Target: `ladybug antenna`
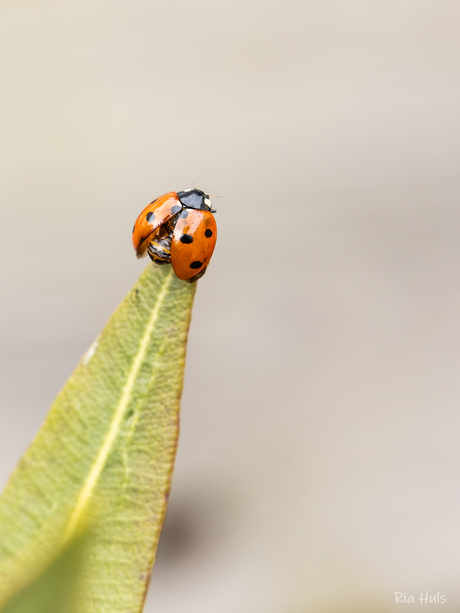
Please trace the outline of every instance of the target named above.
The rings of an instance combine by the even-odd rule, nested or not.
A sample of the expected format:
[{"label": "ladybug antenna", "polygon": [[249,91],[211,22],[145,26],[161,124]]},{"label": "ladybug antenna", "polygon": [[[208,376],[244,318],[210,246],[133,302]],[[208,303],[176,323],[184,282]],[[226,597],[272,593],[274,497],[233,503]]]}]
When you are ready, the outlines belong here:
[{"label": "ladybug antenna", "polygon": [[[213,198],[212,199],[216,198],[220,198],[222,196],[218,195],[214,195],[209,197]],[[211,212],[213,213],[216,213],[217,211],[211,208]]]}]

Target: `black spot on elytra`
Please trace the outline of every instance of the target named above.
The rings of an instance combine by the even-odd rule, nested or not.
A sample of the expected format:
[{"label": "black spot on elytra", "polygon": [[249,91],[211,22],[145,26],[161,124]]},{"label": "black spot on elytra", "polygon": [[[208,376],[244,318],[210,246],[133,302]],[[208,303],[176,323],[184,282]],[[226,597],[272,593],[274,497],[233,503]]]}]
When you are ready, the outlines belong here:
[{"label": "black spot on elytra", "polygon": [[155,214],[153,212],[149,212],[146,216],[146,220],[151,223],[153,222],[155,218]]},{"label": "black spot on elytra", "polygon": [[136,226],[136,224],[134,224],[133,228],[132,233],[134,233]]},{"label": "black spot on elytra", "polygon": [[193,242],[193,238],[191,235],[187,234],[183,234],[180,238],[180,241],[185,244],[189,244]]},{"label": "black spot on elytra", "polygon": [[175,205],[171,207],[171,213],[175,214],[179,212],[182,208],[181,205]]},{"label": "black spot on elytra", "polygon": [[188,214],[188,210],[184,209],[181,214],[180,217],[183,218],[187,218],[189,213]]},{"label": "black spot on elytra", "polygon": [[190,264],[190,268],[195,269],[201,268],[203,265],[203,263],[199,261],[195,261]]},{"label": "black spot on elytra", "polygon": [[205,232],[205,236],[208,238],[210,238],[213,234],[212,230],[208,229]]}]

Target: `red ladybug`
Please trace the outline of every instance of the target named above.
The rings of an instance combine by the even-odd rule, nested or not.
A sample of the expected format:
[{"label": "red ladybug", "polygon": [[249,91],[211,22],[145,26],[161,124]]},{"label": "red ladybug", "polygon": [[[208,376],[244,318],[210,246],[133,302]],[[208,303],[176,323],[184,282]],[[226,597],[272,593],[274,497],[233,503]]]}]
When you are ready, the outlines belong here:
[{"label": "red ladybug", "polygon": [[166,264],[171,263],[177,277],[188,282],[193,282],[204,275],[214,250],[217,236],[217,228],[209,196],[197,188],[179,192],[170,192],[151,202],[141,213],[135,223],[132,238],[138,259],[148,254],[155,264]]}]

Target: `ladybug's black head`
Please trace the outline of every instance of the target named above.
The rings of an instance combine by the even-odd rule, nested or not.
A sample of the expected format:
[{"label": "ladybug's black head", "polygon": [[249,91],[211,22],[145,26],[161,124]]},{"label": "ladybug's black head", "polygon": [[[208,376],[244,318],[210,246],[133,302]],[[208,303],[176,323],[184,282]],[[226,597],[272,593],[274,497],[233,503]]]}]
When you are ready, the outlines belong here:
[{"label": "ladybug's black head", "polygon": [[203,210],[209,211],[213,213],[215,212],[211,206],[211,201],[208,195],[202,191],[197,189],[191,189],[183,191],[177,193],[179,200],[183,206],[194,209]]}]

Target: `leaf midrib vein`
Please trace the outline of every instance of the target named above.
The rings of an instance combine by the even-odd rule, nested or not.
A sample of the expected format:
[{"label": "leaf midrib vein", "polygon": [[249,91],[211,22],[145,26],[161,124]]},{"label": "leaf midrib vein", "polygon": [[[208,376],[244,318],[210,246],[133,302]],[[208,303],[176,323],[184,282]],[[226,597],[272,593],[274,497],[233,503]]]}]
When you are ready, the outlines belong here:
[{"label": "leaf midrib vein", "polygon": [[98,454],[90,470],[76,502],[74,509],[69,521],[64,537],[65,541],[69,540],[74,533],[91,497],[119,432],[121,421],[129,403],[132,398],[132,394],[136,379],[147,351],[148,345],[158,319],[159,313],[172,277],[172,269],[166,278],[158,295],[157,300],[143,335],[123,389],[120,400],[116,408],[108,431]]}]

